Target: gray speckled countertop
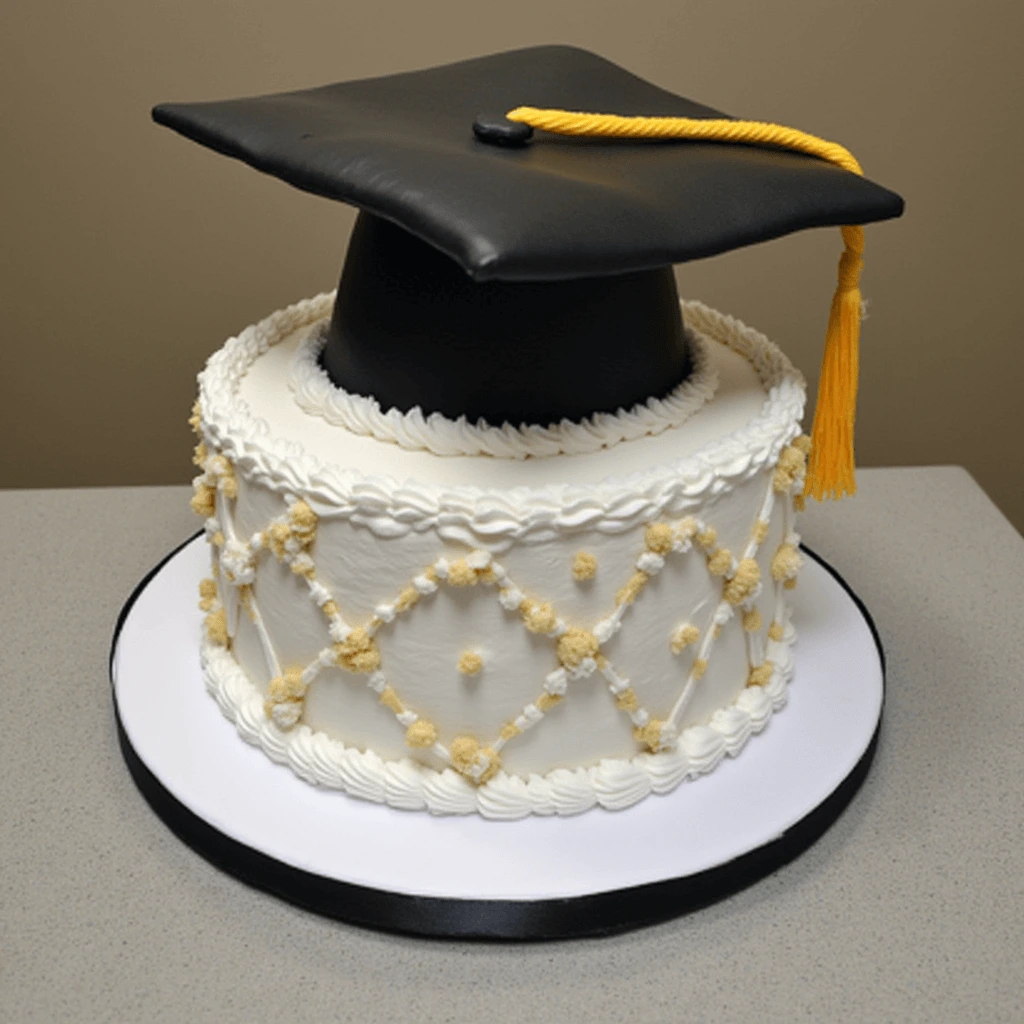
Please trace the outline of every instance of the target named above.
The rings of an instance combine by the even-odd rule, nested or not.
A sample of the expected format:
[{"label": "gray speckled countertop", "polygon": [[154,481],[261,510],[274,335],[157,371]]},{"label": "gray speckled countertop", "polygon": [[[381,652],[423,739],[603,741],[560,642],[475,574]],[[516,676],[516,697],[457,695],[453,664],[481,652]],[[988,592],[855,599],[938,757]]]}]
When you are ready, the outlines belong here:
[{"label": "gray speckled countertop", "polygon": [[887,711],[875,767],[849,809],[819,842],[792,864],[738,895],[690,916],[614,938],[518,946],[423,941],[360,930],[295,909],[220,873],[175,838],[138,795],[118,752],[106,668],[107,646],[117,611],[138,580],[162,555],[196,528],[183,488],[0,492],[4,717],[0,754],[0,1015],[4,1021],[393,1021],[711,1020],[720,1021],[1022,1021],[1024,1016],[1024,676],[1021,666],[1024,542],[962,469],[933,468],[862,471],[857,499],[810,510],[801,521],[806,541],[841,571],[875,616],[889,659]]}]

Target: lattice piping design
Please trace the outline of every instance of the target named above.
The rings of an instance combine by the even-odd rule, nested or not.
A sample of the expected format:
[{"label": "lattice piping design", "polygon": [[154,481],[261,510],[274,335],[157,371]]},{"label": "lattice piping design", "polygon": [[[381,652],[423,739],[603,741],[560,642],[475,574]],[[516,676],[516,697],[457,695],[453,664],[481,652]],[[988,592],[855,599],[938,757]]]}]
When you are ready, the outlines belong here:
[{"label": "lattice piping design", "polygon": [[[673,750],[688,705],[707,666],[722,627],[739,611],[743,621],[750,685],[766,685],[774,668],[764,657],[761,614],[755,602],[763,589],[756,555],[765,539],[776,499],[782,495],[783,539],[771,562],[774,608],[768,638],[782,639],[783,590],[795,584],[800,558],[793,526],[793,494],[802,488],[808,448],[803,436],[784,449],[766,490],[748,541],[739,558],[717,544],[717,531],[697,517],[648,524],[633,573],[616,594],[614,610],[589,630],[569,625],[550,605],[527,596],[488,552],[478,549],[452,561],[442,556],[413,578],[392,601],[380,603],[364,626],[349,625],[329,588],[318,577],[310,551],[315,541],[319,517],[301,497],[286,497],[287,510],[246,541],[238,539],[227,506],[239,493],[232,465],[220,454],[209,454],[201,441],[194,459],[203,471],[194,482],[193,509],[206,518],[206,534],[215,551],[215,580],[204,580],[200,587],[200,606],[206,613],[205,628],[210,641],[229,647],[237,628],[237,615],[244,609],[254,623],[271,677],[264,711],[280,729],[290,729],[301,720],[306,692],[323,669],[332,665],[362,676],[404,729],[408,747],[428,751],[476,784],[484,784],[499,771],[501,750],[517,736],[536,726],[567,694],[570,683],[600,673],[619,709],[630,718],[637,743],[651,751]],[[503,609],[518,616],[526,630],[551,638],[557,666],[544,679],[540,693],[488,743],[466,735],[442,744],[435,724],[405,705],[383,669],[376,635],[442,586],[491,588]],[[710,575],[721,579],[722,595],[704,632],[687,622],[668,639],[676,654],[695,646],[691,668],[667,718],[657,719],[642,705],[628,678],[611,663],[601,649],[618,631],[635,600],[670,557],[701,550]],[[305,667],[281,669],[253,593],[258,559],[268,552],[306,582],[310,596],[326,618],[330,641]],[[238,598],[229,623],[224,585],[233,586]]]}]

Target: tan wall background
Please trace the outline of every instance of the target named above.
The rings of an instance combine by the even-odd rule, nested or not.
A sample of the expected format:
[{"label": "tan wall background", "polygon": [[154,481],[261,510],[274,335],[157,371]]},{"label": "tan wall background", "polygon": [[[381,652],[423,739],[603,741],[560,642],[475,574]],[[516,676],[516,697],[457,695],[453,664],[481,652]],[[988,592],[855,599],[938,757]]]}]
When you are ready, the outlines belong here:
[{"label": "tan wall background", "polygon": [[[1022,349],[1019,327],[1024,154],[1018,45],[1024,33],[1024,7],[1016,2],[765,0],[524,0],[498,5],[475,0],[333,0],[177,0],[7,1],[0,17],[0,72],[3,88],[2,402],[0,406],[0,485],[15,487],[185,482],[190,476],[187,418],[196,371],[225,337],[282,305],[335,285],[353,215],[186,142],[149,122],[148,109],[157,101],[226,98],[393,72],[538,42],[572,42],[595,50],[661,85],[738,115],[787,123],[843,141],[872,176],[905,195],[905,219],[868,229],[865,293],[872,303],[863,341],[859,453],[860,464],[964,463],[1018,526],[1024,528]],[[756,325],[784,346],[814,385],[840,238],[831,229],[793,237],[680,269],[681,290]]]}]

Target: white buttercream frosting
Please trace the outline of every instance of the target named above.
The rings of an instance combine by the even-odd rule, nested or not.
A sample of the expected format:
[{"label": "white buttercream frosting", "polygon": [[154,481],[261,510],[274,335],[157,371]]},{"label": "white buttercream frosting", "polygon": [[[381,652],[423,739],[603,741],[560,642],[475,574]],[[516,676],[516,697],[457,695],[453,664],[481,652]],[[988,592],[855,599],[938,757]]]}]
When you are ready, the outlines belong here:
[{"label": "white buttercream frosting", "polygon": [[719,376],[709,356],[709,341],[701,335],[688,332],[692,361],[692,373],[663,398],[653,397],[626,410],[596,413],[580,421],[563,420],[549,425],[490,425],[484,420],[472,423],[464,416],[454,420],[435,412],[426,416],[419,407],[403,412],[394,408],[384,411],[375,398],[350,393],[332,384],[319,359],[326,340],[327,322],[322,322],[309,332],[296,349],[290,370],[289,385],[299,408],[336,426],[408,449],[428,451],[439,456],[487,456],[516,459],[595,452],[629,440],[656,435],[684,423],[715,395]]},{"label": "white buttercream frosting", "polygon": [[273,437],[265,421],[255,415],[240,395],[241,381],[252,364],[269,349],[302,328],[312,329],[329,314],[334,296],[326,294],[277,312],[229,341],[212,356],[200,377],[201,431],[210,446],[228,458],[238,474],[283,495],[301,493],[322,516],[344,517],[382,537],[399,537],[434,529],[443,540],[499,551],[516,542],[543,542],[559,535],[589,529],[610,534],[622,533],[656,519],[688,514],[774,465],[783,446],[797,434],[805,397],[802,377],[778,349],[759,333],[694,301],[683,303],[684,320],[698,347],[721,343],[748,360],[766,392],[759,412],[739,429],[681,459],[591,483],[549,483],[539,487],[485,488],[468,485],[445,485],[362,472],[313,456],[299,440]]},{"label": "white buttercream frosting", "polygon": [[[222,589],[246,585],[246,615],[229,619],[230,650],[206,645],[203,655],[207,686],[242,736],[309,782],[398,808],[510,820],[530,814],[573,815],[596,806],[618,810],[708,772],[739,751],[783,703],[793,670],[788,627],[779,643],[742,631],[717,577],[737,571],[737,559],[757,556],[765,581],[776,544],[794,540],[789,499],[774,519],[773,473],[781,450],[799,431],[804,382],[780,351],[756,331],[691,301],[683,308],[698,368],[689,390],[629,411],[553,427],[502,427],[387,412],[332,387],[316,362],[333,296],[324,295],[275,314],[225,343],[200,377],[201,434],[232,486],[217,496],[217,563]],[[359,685],[329,642],[344,643],[358,626],[374,639],[378,665]],[[487,753],[468,765],[452,758],[447,742],[490,737]],[[673,653],[669,640],[681,621],[699,623],[700,638],[691,651]],[[301,672],[301,700],[273,698],[283,668]],[[467,650],[483,652],[484,672],[470,687],[456,669]],[[781,583],[766,592],[766,617],[787,623]],[[281,538],[300,499],[316,527]],[[570,570],[584,549],[598,569],[584,584]],[[771,661],[771,677],[764,686],[747,686],[750,670]],[[481,772],[499,756],[502,769],[481,786],[466,776]],[[590,657],[588,632],[609,651]],[[751,530],[760,521],[772,523],[770,537]]]},{"label": "white buttercream frosting", "polygon": [[610,810],[623,810],[652,793],[663,794],[714,769],[725,755],[736,756],[751,736],[763,730],[773,713],[784,706],[794,667],[790,647],[796,636],[788,624],[782,640],[768,644],[768,656],[776,668],[765,687],[747,686],[733,704],[714,713],[708,723],[683,730],[675,749],[663,753],[639,754],[630,759],[606,759],[593,766],[570,769],[561,768],[525,779],[502,772],[480,787],[449,768],[440,772],[406,758],[388,762],[371,750],[359,750],[301,724],[285,732],[265,715],[263,696],[226,648],[204,641],[201,660],[207,689],[243,738],[310,783],[397,808],[452,815],[476,813],[494,820],[513,820],[532,814],[575,815],[598,805]]}]

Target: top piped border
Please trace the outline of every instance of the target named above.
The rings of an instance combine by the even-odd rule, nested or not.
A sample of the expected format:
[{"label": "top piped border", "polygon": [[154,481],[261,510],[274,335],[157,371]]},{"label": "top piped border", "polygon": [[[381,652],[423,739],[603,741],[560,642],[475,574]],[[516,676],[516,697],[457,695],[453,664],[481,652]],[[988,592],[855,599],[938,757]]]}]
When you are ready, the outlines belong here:
[{"label": "top piped border", "polygon": [[375,398],[349,393],[333,384],[319,361],[326,340],[326,321],[302,340],[291,364],[289,383],[297,405],[304,411],[336,426],[411,450],[427,451],[443,457],[483,455],[507,459],[593,453],[629,440],[656,435],[683,424],[713,398],[718,386],[718,374],[710,359],[708,339],[687,331],[693,358],[692,373],[663,398],[654,398],[614,413],[598,412],[579,421],[564,420],[548,425],[491,425],[482,419],[473,423],[464,416],[454,420],[436,412],[425,416],[419,407],[404,413],[393,407],[385,412]]},{"label": "top piped border", "polygon": [[254,416],[239,394],[242,378],[256,359],[297,330],[315,325],[331,313],[333,294],[327,293],[278,311],[229,340],[211,357],[199,378],[200,430],[208,445],[225,455],[244,479],[283,494],[302,495],[322,516],[346,518],[387,538],[434,528],[442,538],[498,552],[514,542],[538,542],[586,529],[619,534],[661,517],[681,516],[744,483],[776,462],[780,452],[799,432],[805,399],[805,381],[783,353],[764,336],[738,321],[691,300],[682,304],[688,330],[706,341],[724,344],[750,362],[767,394],[761,409],[743,428],[679,461],[592,484],[554,484],[498,490],[469,486],[445,486],[370,474],[321,461],[305,451],[297,441],[271,437],[266,422]]}]

